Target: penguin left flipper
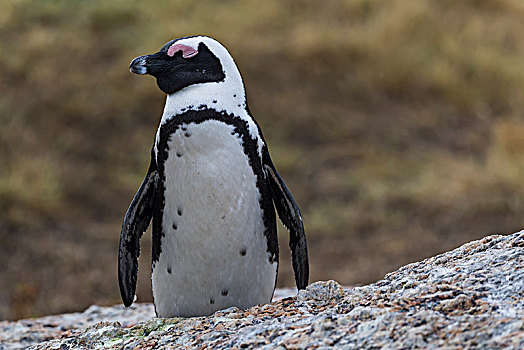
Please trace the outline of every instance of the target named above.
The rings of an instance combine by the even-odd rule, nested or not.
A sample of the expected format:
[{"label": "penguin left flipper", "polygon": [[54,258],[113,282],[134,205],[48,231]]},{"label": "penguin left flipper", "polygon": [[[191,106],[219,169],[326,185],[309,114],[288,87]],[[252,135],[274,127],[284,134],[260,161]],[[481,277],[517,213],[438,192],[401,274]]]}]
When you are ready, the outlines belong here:
[{"label": "penguin left flipper", "polygon": [[293,197],[282,179],[276,170],[269,155],[268,149],[264,147],[262,160],[265,172],[266,172],[271,190],[274,204],[278,213],[280,219],[284,225],[289,231],[290,236],[289,245],[292,255],[292,262],[296,284],[298,289],[305,289],[308,283],[309,273],[307,246],[305,233],[302,219],[300,211]]},{"label": "penguin left flipper", "polygon": [[153,211],[153,200],[158,177],[153,150],[152,152],[151,163],[147,174],[142,184],[133,199],[127,211],[123,222],[120,239],[118,265],[118,273],[121,296],[125,306],[130,306],[133,302],[135,294],[138,270],[138,259],[140,252],[139,240],[148,227],[152,217]]}]

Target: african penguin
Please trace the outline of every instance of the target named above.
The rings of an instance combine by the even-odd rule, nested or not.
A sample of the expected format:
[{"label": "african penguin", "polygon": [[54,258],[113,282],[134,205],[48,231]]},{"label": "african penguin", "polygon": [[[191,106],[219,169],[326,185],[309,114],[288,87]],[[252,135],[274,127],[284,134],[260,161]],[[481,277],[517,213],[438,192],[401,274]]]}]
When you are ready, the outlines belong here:
[{"label": "african penguin", "polygon": [[309,272],[306,239],[299,209],[287,187],[275,169],[260,129],[248,109],[243,81],[235,62],[225,47],[211,37],[196,36],[171,40],[159,52],[135,58],[130,65],[130,71],[137,74],[149,74],[156,78],[157,85],[168,96],[151,153],[151,162],[143,183],[134,197],[124,218],[120,239],[118,273],[121,295],[125,305],[130,306],[134,299],[138,271],[139,241],[152,219],[153,248],[152,253],[152,285],[155,309],[158,317],[185,317],[207,315],[232,306],[245,308],[271,301],[276,283],[279,256],[275,210],[290,233],[289,241],[297,288],[304,289],[307,285]]}]

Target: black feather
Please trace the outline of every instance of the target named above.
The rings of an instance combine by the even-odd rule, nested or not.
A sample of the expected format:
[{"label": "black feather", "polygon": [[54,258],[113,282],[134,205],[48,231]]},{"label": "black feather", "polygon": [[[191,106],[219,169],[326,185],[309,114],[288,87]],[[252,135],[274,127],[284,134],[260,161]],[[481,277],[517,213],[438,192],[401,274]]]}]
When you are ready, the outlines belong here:
[{"label": "black feather", "polygon": [[158,177],[154,155],[152,150],[151,159],[151,163],[147,174],[142,184],[133,199],[127,211],[123,222],[120,239],[118,265],[118,274],[121,296],[125,306],[130,306],[133,302],[136,288],[138,269],[138,258],[140,254],[140,239],[148,227],[152,217],[153,209],[153,201],[155,189]]},{"label": "black feather", "polygon": [[309,273],[307,246],[306,238],[304,228],[300,211],[293,197],[284,182],[279,175],[274,166],[269,155],[267,148],[264,148],[262,157],[264,166],[271,190],[274,204],[280,219],[284,225],[289,231],[290,236],[289,245],[292,255],[292,261],[295,277],[296,284],[298,289],[305,289],[308,283]]}]

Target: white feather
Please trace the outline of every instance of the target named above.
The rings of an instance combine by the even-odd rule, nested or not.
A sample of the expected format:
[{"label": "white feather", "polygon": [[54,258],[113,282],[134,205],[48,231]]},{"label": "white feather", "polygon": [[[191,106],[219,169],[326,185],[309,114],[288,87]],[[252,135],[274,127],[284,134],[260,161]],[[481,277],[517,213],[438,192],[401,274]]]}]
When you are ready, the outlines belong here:
[{"label": "white feather", "polygon": [[276,279],[277,263],[270,263],[264,231],[263,213],[259,202],[260,194],[256,186],[256,177],[243,150],[241,138],[232,134],[233,126],[214,120],[210,120],[201,123],[185,125],[191,136],[187,138],[180,129],[168,140],[169,154],[165,164],[165,204],[162,227],[166,235],[162,238],[160,259],[153,268],[152,279],[156,310],[159,317],[208,315],[217,310],[235,306],[243,308],[271,301]]}]

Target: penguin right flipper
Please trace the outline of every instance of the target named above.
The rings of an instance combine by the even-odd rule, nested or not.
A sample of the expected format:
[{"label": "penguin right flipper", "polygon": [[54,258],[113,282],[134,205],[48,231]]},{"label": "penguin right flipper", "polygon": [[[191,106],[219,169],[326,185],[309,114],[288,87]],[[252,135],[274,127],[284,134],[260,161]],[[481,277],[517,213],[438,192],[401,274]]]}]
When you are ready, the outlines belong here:
[{"label": "penguin right flipper", "polygon": [[289,231],[290,236],[289,245],[292,255],[292,262],[295,278],[296,285],[299,290],[307,287],[309,275],[309,270],[307,246],[306,238],[302,218],[299,209],[292,195],[277,171],[271,160],[268,150],[264,148],[263,153],[263,165],[268,177],[274,203],[280,219],[284,225]]},{"label": "penguin right flipper", "polygon": [[148,227],[152,217],[153,209],[153,200],[158,178],[158,174],[153,150],[152,150],[150,167],[146,176],[142,184],[133,199],[126,213],[122,226],[119,249],[118,268],[119,285],[122,299],[125,306],[130,306],[133,302],[135,294],[136,288],[138,269],[138,259],[140,252],[139,240]]}]

